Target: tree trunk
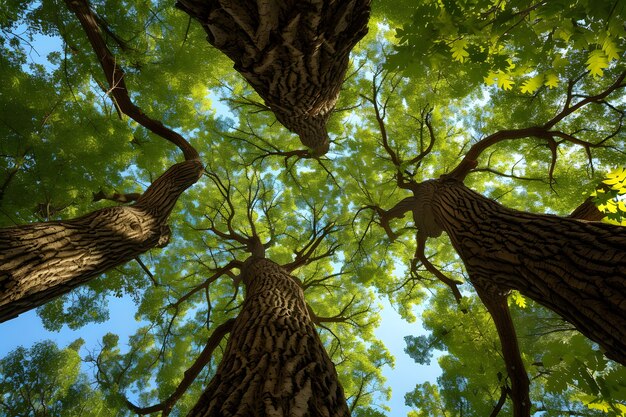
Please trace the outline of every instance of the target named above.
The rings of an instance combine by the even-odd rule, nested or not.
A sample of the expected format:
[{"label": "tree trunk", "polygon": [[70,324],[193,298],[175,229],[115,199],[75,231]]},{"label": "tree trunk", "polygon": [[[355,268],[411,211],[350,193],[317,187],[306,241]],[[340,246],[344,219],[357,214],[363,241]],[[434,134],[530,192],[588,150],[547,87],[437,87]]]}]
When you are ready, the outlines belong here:
[{"label": "tree trunk", "polygon": [[512,289],[516,290],[559,314],[604,349],[607,357],[626,365],[626,228],[597,222],[591,222],[549,215],[533,214],[509,209],[470,190],[461,183],[453,180],[432,180],[420,184],[414,189],[416,204],[414,210],[416,225],[433,237],[445,230],[466,267],[471,280],[489,291],[505,293]]},{"label": "tree trunk", "polygon": [[243,279],[246,286],[246,296],[241,312],[236,320],[222,360],[213,379],[188,417],[220,417],[224,416],[259,417],[263,416],[282,417],[348,417],[349,413],[345,398],[334,367],[323,347],[307,309],[301,287],[284,269],[269,260],[257,259],[248,262],[243,271]]},{"label": "tree trunk", "polygon": [[349,53],[356,43],[366,34],[370,8],[370,0],[306,0],[270,2],[264,1],[178,0],[176,6],[200,22],[208,35],[208,41],[235,62],[234,68],[243,76],[265,101],[266,105],[273,111],[280,123],[300,137],[302,143],[316,155],[325,154],[329,147],[329,139],[326,129],[326,123],[337,101],[349,61]]},{"label": "tree trunk", "polygon": [[165,246],[169,238],[169,228],[165,222],[181,193],[199,179],[203,167],[199,160],[190,160],[172,166],[152,184],[134,205],[105,208],[75,219],[64,221],[54,221],[0,229],[0,322],[13,318],[23,312],[39,306],[54,298],[67,292],[109,269],[132,259],[151,248]]}]

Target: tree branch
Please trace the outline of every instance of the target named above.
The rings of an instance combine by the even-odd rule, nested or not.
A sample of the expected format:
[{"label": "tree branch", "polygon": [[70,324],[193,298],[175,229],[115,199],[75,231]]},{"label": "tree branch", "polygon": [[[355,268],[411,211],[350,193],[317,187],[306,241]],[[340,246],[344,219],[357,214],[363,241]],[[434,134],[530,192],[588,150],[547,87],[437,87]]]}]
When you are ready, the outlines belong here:
[{"label": "tree branch", "polygon": [[493,290],[485,288],[473,280],[472,282],[480,299],[487,309],[493,320],[501,343],[503,356],[508,375],[511,381],[511,389],[509,393],[511,399],[513,403],[513,413],[514,417],[530,417],[531,404],[529,390],[530,383],[520,352],[516,333],[507,302],[507,294],[503,294]]},{"label": "tree branch", "polygon": [[403,199],[391,208],[389,210],[385,210],[377,205],[370,205],[360,208],[357,213],[365,209],[373,210],[378,216],[379,224],[385,231],[389,239],[393,242],[399,235],[392,230],[389,222],[395,218],[403,218],[406,213],[412,212],[417,202],[415,197],[411,196]]},{"label": "tree branch", "polygon": [[552,153],[552,158],[549,175],[551,179],[556,161],[556,147],[562,142],[556,142],[554,138],[560,138],[564,141],[576,144],[584,147],[589,155],[589,148],[602,146],[604,142],[614,135],[610,135],[597,143],[580,140],[573,135],[557,130],[551,130],[555,125],[574,112],[587,105],[595,103],[604,103],[604,99],[616,90],[626,87],[624,80],[626,76],[626,71],[620,74],[612,84],[596,95],[586,97],[571,106],[571,102],[574,96],[572,92],[573,86],[580,78],[570,81],[567,91],[566,99],[562,110],[544,124],[517,129],[503,130],[490,135],[474,144],[465,155],[461,162],[449,173],[443,176],[461,181],[477,166],[480,155],[488,148],[502,141],[534,137],[546,140]]},{"label": "tree branch", "polygon": [[[425,249],[426,237],[421,234],[418,229],[416,236],[417,247],[415,253],[415,259],[420,261],[428,271],[449,287],[452,292],[457,303],[461,303],[462,296],[457,286],[463,282],[456,281],[448,277],[430,262],[425,255]],[[416,263],[412,262],[411,270],[412,269],[416,268]]]},{"label": "tree branch", "polygon": [[302,249],[295,251],[295,257],[294,261],[282,266],[285,269],[290,272],[302,266],[331,255],[335,252],[339,245],[333,245],[326,251],[324,253],[314,257],[313,254],[325,238],[337,230],[334,223],[329,223],[320,230],[313,229],[310,240],[306,243]]},{"label": "tree branch", "polygon": [[504,405],[506,401],[507,396],[510,392],[510,390],[505,386],[501,386],[501,393],[497,403],[496,404],[489,417],[496,417],[499,413]]},{"label": "tree branch", "polygon": [[77,17],[90,42],[103,70],[109,86],[109,92],[120,110],[144,127],[174,144],[183,152],[186,160],[199,159],[199,155],[196,149],[187,142],[181,135],[166,127],[159,121],[151,118],[132,102],[124,80],[125,74],[118,64],[115,57],[107,46],[98,23],[98,18],[91,9],[87,0],[64,0],[67,6]]},{"label": "tree branch", "polygon": [[140,407],[134,404],[127,399],[125,400],[126,404],[131,411],[138,414],[143,415],[161,411],[163,417],[168,416],[172,410],[172,408],[193,382],[205,366],[211,359],[213,352],[227,333],[232,330],[235,319],[231,318],[217,327],[210,336],[205,347],[196,360],[184,373],[184,376],[175,391],[164,401],[155,405],[147,407]]},{"label": "tree branch", "polygon": [[138,200],[141,194],[139,193],[120,193],[106,194],[101,190],[97,193],[92,193],[93,198],[92,201],[97,202],[102,200],[106,200],[113,201],[119,203],[126,203]]},{"label": "tree branch", "polygon": [[30,224],[15,227],[0,229],[0,322],[5,321],[63,294],[114,267],[130,260],[149,249],[167,245],[170,235],[167,219],[179,196],[198,180],[203,169],[199,160],[189,160],[174,165],[153,182],[134,205],[104,208],[74,219]]}]

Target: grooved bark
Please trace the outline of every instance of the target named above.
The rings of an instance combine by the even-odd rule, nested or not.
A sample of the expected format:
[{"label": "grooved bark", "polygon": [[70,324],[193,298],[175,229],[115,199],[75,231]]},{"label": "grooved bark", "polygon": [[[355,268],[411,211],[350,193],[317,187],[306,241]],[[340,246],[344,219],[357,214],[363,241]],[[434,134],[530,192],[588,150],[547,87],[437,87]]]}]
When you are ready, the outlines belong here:
[{"label": "grooved bark", "polygon": [[200,22],[208,35],[208,41],[234,61],[236,70],[241,73],[263,99],[284,126],[300,136],[301,142],[317,155],[325,154],[330,144],[325,124],[335,104],[348,66],[349,51],[366,34],[370,8],[370,0],[293,0],[285,1],[179,0],[175,5]]},{"label": "grooved bark", "polygon": [[188,417],[221,417],[225,416],[258,417],[264,416],[281,417],[348,417],[349,413],[342,388],[339,384],[334,366],[325,351],[308,312],[301,287],[284,269],[269,260],[259,259],[248,264],[243,270],[246,296],[241,312],[235,322],[224,356],[215,376]]},{"label": "grooved bark", "polygon": [[5,321],[69,291],[110,268],[119,265],[156,246],[165,246],[169,238],[169,228],[166,223],[169,214],[181,193],[197,181],[204,166],[197,160],[189,160],[172,166],[149,187],[134,205],[105,208],[75,219],[31,224],[10,228],[0,229],[0,322]]},{"label": "grooved bark", "polygon": [[509,209],[470,190],[461,183],[453,180],[434,180],[419,184],[414,191],[417,199],[423,194],[430,198],[428,204],[437,225],[447,233],[465,265],[472,281],[493,292],[504,292],[514,289],[556,312],[603,348],[607,357],[626,365],[626,228],[597,222],[591,222],[549,215],[532,214]]}]

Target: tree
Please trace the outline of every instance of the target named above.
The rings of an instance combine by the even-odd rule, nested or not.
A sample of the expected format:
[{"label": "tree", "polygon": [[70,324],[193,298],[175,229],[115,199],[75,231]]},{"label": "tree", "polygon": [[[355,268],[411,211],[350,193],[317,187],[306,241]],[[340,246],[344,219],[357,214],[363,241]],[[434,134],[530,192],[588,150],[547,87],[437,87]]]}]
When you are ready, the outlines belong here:
[{"label": "tree", "polygon": [[[440,409],[442,414],[478,415],[583,412],[584,407],[604,407],[617,415],[624,403],[621,366],[604,360],[599,349],[623,364],[624,232],[619,226],[573,219],[600,217],[591,203],[612,212],[609,221],[621,221],[623,170],[611,171],[624,151],[622,137],[624,71],[619,52],[625,47],[622,2],[596,7],[581,1],[566,8],[547,3],[478,1],[469,6],[455,2],[375,5],[369,35],[354,48],[352,68],[345,70],[347,52],[363,35],[363,13],[356,14],[353,32],[346,32],[334,84],[347,75],[334,113],[337,83],[323,91],[328,104],[321,115],[331,147],[307,144],[301,133],[281,116],[279,100],[266,95],[235,57],[245,81],[229,69],[231,63],[206,46],[200,28],[167,3],[128,7],[112,2],[95,3],[91,12],[84,2],[68,1],[67,6],[12,4],[2,23],[5,40],[3,58],[6,96],[21,97],[22,117],[2,120],[8,143],[2,151],[8,174],[2,180],[4,222],[15,216],[27,224],[36,216],[26,195],[46,196],[37,213],[46,219],[86,212],[91,195],[129,201],[141,189],[128,180],[133,177],[155,185],[149,175],[173,164],[173,151],[147,133],[168,135],[190,162],[199,155],[206,167],[200,184],[178,195],[196,180],[189,180],[169,201],[181,200],[180,209],[171,214],[172,242],[160,253],[150,252],[151,260],[124,265],[82,288],[88,299],[101,299],[106,292],[133,294],[138,303],[138,316],[146,322],[122,352],[114,335],[105,336],[101,351],[89,357],[107,405],[119,411],[179,413],[232,403],[223,400],[235,383],[242,393],[250,365],[237,360],[259,341],[241,319],[259,304],[248,270],[255,259],[270,270],[296,273],[308,305],[294,288],[294,329],[306,329],[311,355],[297,355],[296,366],[321,365],[310,381],[330,400],[309,407],[322,410],[334,401],[343,403],[328,356],[336,365],[349,413],[376,416],[376,395],[386,395],[379,367],[391,360],[371,332],[379,316],[372,306],[374,288],[391,299],[408,318],[431,290],[426,319],[434,339],[423,341],[419,359],[434,347],[448,351],[440,360],[445,370],[438,387],[424,384],[407,398],[421,412]],[[38,32],[62,37],[64,53],[51,54],[52,68],[28,64],[27,37]],[[66,316],[62,299],[47,303],[41,311],[48,327],[88,314],[84,305]],[[535,304],[517,313],[509,304],[511,290],[517,306],[530,297],[562,316],[601,347],[595,346]],[[180,5],[213,34],[226,9],[216,9],[216,20],[207,20],[192,1]],[[84,167],[72,182],[42,180],[58,167]],[[530,323],[546,319],[556,331],[551,344],[532,334]],[[277,394],[270,406],[300,410],[302,403]],[[277,120],[296,132],[312,151],[299,149]],[[215,117],[208,100],[222,97],[229,106]],[[306,377],[282,392],[308,394]],[[256,395],[240,404],[261,405],[262,387],[251,386]],[[275,312],[262,310],[268,318],[266,332],[276,332]],[[583,355],[567,357],[559,343],[565,341]],[[118,260],[123,263],[154,245],[150,244]],[[283,272],[273,283],[298,283]],[[178,139],[178,131],[193,139],[194,147]],[[259,365],[275,344],[259,351]],[[289,298],[276,284],[276,300]],[[438,311],[440,320],[428,321],[429,311]],[[20,23],[28,28],[26,37],[17,34]],[[394,40],[387,28],[402,27]],[[262,106],[246,80],[267,103]],[[242,282],[247,290],[243,298],[237,290]],[[74,135],[90,146],[76,146]],[[318,340],[312,322],[321,327]],[[227,346],[220,339],[231,332]]]},{"label": "tree", "polygon": [[0,321],[4,321],[45,303],[65,293],[107,270],[131,259],[151,248],[166,246],[170,237],[166,220],[178,197],[183,191],[196,182],[203,167],[196,158],[173,166],[155,181],[137,200],[132,206],[119,206],[102,209],[73,220],[29,224],[21,227],[4,228],[0,232],[0,248],[3,262],[0,268],[0,276],[3,292],[0,302]]},{"label": "tree", "polygon": [[326,124],[335,106],[344,77],[348,68],[348,55],[356,43],[366,34],[371,0],[353,0],[345,2],[314,1],[305,3],[294,1],[270,5],[263,2],[240,4],[216,1],[207,3],[194,0],[181,0],[175,5],[198,21],[208,34],[208,41],[234,61],[236,70],[243,75],[264,101],[260,108],[267,106],[284,126],[300,136],[302,143],[310,149],[311,155],[318,156],[326,153],[330,145],[330,140],[326,131]]},{"label": "tree", "polygon": [[64,349],[60,349],[51,341],[40,342],[29,349],[21,347],[9,353],[0,363],[0,411],[2,415],[25,416],[63,415],[75,417],[82,416],[104,416],[110,413],[100,393],[91,388],[86,376],[80,373],[81,358],[78,352],[83,342],[80,338]]}]

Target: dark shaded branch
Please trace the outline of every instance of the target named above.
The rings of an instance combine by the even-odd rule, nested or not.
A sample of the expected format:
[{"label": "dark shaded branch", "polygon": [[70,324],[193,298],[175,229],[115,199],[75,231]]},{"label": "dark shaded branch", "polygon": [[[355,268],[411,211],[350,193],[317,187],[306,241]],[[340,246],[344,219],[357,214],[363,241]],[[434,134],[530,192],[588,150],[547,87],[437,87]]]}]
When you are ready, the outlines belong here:
[{"label": "dark shaded branch", "polygon": [[510,391],[506,386],[501,386],[501,393],[497,403],[496,404],[489,417],[496,417],[499,413],[504,405],[506,401],[507,395]]},{"label": "dark shaded branch", "polygon": [[416,156],[408,161],[409,164],[420,164],[423,159],[431,152],[436,140],[435,134],[431,122],[431,114],[432,108],[425,107],[421,113],[421,119],[417,121],[422,125],[422,130],[424,125],[426,126],[429,138],[429,142],[426,148],[423,147],[423,138],[420,142],[420,153]]},{"label": "dark shaded branch", "polygon": [[155,287],[159,286],[158,282],[156,281],[154,276],[152,273],[143,262],[139,256],[138,255],[135,259],[142,269],[150,279]]},{"label": "dark shaded branch", "polygon": [[120,193],[106,194],[101,190],[97,193],[92,193],[93,197],[92,201],[97,202],[103,200],[108,200],[113,201],[119,203],[128,203],[136,200],[140,197],[141,193]]},{"label": "dark shaded branch", "polygon": [[7,188],[17,173],[19,172],[20,168],[21,167],[17,166],[13,168],[9,170],[8,170],[6,178],[0,186],[0,202],[2,201]]},{"label": "dark shaded branch", "polygon": [[353,305],[355,301],[357,296],[353,295],[349,302],[342,308],[340,312],[335,315],[328,317],[321,317],[316,314],[307,303],[307,307],[314,323],[318,324],[325,323],[348,323],[358,327],[358,324],[354,318],[360,315],[368,313],[370,310],[369,306],[360,310],[347,315],[346,314],[349,308]]},{"label": "dark shaded branch", "polygon": [[109,49],[104,39],[98,22],[98,18],[91,9],[87,0],[65,0],[66,5],[78,18],[97,56],[109,85],[109,91],[119,109],[138,123],[154,133],[169,141],[182,150],[186,160],[199,159],[199,155],[196,149],[187,142],[181,135],[166,127],[159,121],[151,118],[132,102],[124,80],[125,74],[118,64],[116,58]]},{"label": "dark shaded branch", "polygon": [[[245,131],[238,129],[234,129],[240,133],[251,136],[256,140],[251,140],[244,137],[225,133],[219,133],[227,139],[243,142],[259,150],[261,154],[257,155],[248,163],[245,165],[249,166],[260,160],[262,162],[267,158],[271,156],[276,156],[284,158],[285,166],[292,157],[296,157],[296,162],[302,159],[316,158],[310,153],[308,149],[302,149],[287,151],[282,151],[277,147],[253,131]],[[260,142],[263,146],[256,142]]]},{"label": "dark shaded branch", "polygon": [[[224,174],[226,181],[215,172],[206,171],[207,175],[217,187],[224,200],[214,209],[217,213],[215,218],[205,215],[210,224],[209,228],[196,228],[196,230],[208,230],[225,241],[236,242],[240,244],[236,249],[243,249],[258,258],[265,258],[265,249],[273,244],[272,238],[267,242],[263,243],[258,234],[254,218],[257,203],[261,205],[261,209],[266,215],[275,207],[275,203],[265,204],[271,192],[260,179],[257,173],[252,173],[254,181],[249,178],[246,170],[247,185],[244,191],[232,185],[228,173]],[[236,206],[234,198],[234,192],[245,199],[245,217],[249,226],[248,230],[237,227],[234,223],[236,212]],[[215,223],[218,216],[222,218],[226,226],[227,231],[218,229]],[[268,220],[270,232],[270,236],[274,236],[273,222]],[[254,188],[253,184],[258,182],[259,186]],[[236,205],[240,208],[241,204]]]},{"label": "dark shaded branch", "polygon": [[600,221],[606,216],[598,208],[594,202],[594,197],[589,197],[581,204],[571,213],[569,217],[577,219],[585,220],[590,221]]},{"label": "dark shaded branch", "polygon": [[198,292],[209,287],[209,285],[223,275],[229,273],[234,268],[240,268],[244,264],[239,261],[233,260],[223,267],[218,269],[213,275],[208,278],[202,283],[195,287],[190,290],[167,307],[172,307],[177,309],[182,303],[186,301]]},{"label": "dark shaded branch", "polygon": [[205,347],[196,360],[184,373],[183,378],[174,392],[164,401],[155,405],[147,407],[139,407],[126,399],[126,404],[131,411],[138,414],[143,415],[161,411],[163,417],[165,417],[169,415],[173,407],[180,398],[194,381],[202,370],[211,359],[214,351],[226,334],[232,330],[235,319],[230,319],[217,327],[210,336]]},{"label": "dark shaded branch", "polygon": [[547,182],[541,178],[537,178],[520,176],[512,174],[507,174],[488,167],[481,167],[479,168],[475,168],[467,174],[479,173],[480,172],[485,172],[502,177],[514,179],[524,181],[528,181]]},{"label": "dark shaded branch", "polygon": [[330,223],[320,230],[313,229],[310,240],[306,243],[302,249],[295,251],[295,260],[283,266],[283,268],[290,272],[302,266],[331,255],[335,252],[339,245],[331,245],[330,248],[320,255],[313,256],[314,253],[324,239],[329,235],[335,232],[336,230],[334,223]]},{"label": "dark shaded branch", "polygon": [[501,344],[503,356],[509,378],[511,382],[511,388],[509,394],[513,404],[513,413],[514,417],[530,417],[531,406],[529,390],[530,384],[529,379],[522,360],[517,337],[507,302],[507,295],[485,288],[480,284],[473,281],[473,284],[479,297],[487,309],[493,320],[496,327]]},{"label": "dark shaded branch", "polygon": [[[360,96],[367,101],[373,106],[375,118],[379,128],[382,145],[396,169],[396,179],[397,183],[400,188],[409,188],[406,186],[414,181],[410,178],[406,178],[403,166],[403,161],[396,150],[392,148],[388,134],[385,121],[388,108],[389,101],[394,92],[397,88],[400,82],[400,78],[391,81],[391,90],[386,99],[381,102],[379,98],[383,83],[385,82],[389,74],[388,72],[383,73],[383,69],[378,69],[375,73],[372,79],[372,88],[371,97],[364,95]],[[382,79],[378,83],[377,79],[382,73]]]},{"label": "dark shaded branch", "polygon": [[[424,253],[425,249],[426,237],[424,236],[418,231],[416,235],[416,241],[417,245],[415,253],[415,259],[420,261],[428,271],[449,287],[452,292],[457,303],[461,303],[462,296],[458,288],[458,285],[463,283],[462,282],[451,279],[444,274],[428,260]],[[417,265],[414,261],[410,268],[415,269]]]},{"label": "dark shaded branch", "polygon": [[388,237],[393,242],[399,235],[392,230],[390,225],[390,221],[396,218],[403,218],[406,213],[413,211],[417,201],[415,197],[407,197],[400,201],[393,207],[388,210],[385,210],[376,205],[370,205],[360,208],[357,213],[363,210],[368,209],[373,210],[378,216],[378,223],[385,231]]},{"label": "dark shaded branch", "polygon": [[19,157],[12,157],[16,159],[15,160],[14,167],[6,171],[6,176],[4,180],[0,186],[0,202],[3,200],[5,193],[11,182],[14,178],[21,168],[27,155],[31,151],[28,146]]},{"label": "dark shaded branch", "polygon": [[[607,216],[599,210],[594,201],[594,197],[590,196],[582,203],[576,208],[573,211],[568,217],[572,218],[590,221],[600,221]],[[611,188],[602,182],[596,187],[596,190],[601,191],[609,191]]]}]

